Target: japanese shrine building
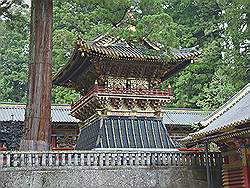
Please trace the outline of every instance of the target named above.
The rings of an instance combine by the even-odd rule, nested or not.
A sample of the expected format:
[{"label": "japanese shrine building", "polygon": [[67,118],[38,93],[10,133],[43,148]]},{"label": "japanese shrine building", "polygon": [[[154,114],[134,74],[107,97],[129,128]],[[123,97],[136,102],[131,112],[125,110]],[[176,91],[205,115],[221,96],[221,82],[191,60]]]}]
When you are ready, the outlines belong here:
[{"label": "japanese shrine building", "polygon": [[[163,124],[160,116],[162,107],[171,101],[172,97],[169,88],[162,90],[158,88],[159,84],[163,81],[180,71],[191,63],[195,58],[199,56],[199,52],[194,49],[185,49],[179,50],[175,49],[168,51],[161,49],[156,45],[144,39],[141,44],[136,46],[121,39],[110,36],[101,36],[90,42],[79,40],[69,61],[54,77],[53,84],[61,86],[70,87],[81,93],[82,97],[71,106],[71,114],[82,122],[80,128],[81,130],[76,149],[87,150],[85,149],[106,148],[160,148],[171,149],[175,148],[166,128]],[[151,55],[152,50],[156,55]]]},{"label": "japanese shrine building", "polygon": [[162,110],[162,113],[163,123],[166,127],[170,136],[170,137],[178,148],[181,148],[185,146],[178,141],[179,140],[189,135],[187,134],[194,132],[194,125],[198,123],[207,117],[211,112],[209,111],[202,111],[197,109],[183,108],[177,108],[173,109],[169,108],[171,109]]},{"label": "japanese shrine building", "polygon": [[204,128],[194,133],[189,134],[189,136],[181,140],[188,146],[191,146],[202,143],[209,143],[213,142],[218,145],[222,153],[224,160],[222,175],[223,175],[223,186],[231,188],[237,187],[242,188],[250,187],[250,84],[247,84],[246,86],[222,106],[202,121],[200,123]]},{"label": "japanese shrine building", "polygon": [[[52,109],[51,113],[52,119],[51,142],[51,150],[71,150],[75,148],[76,141],[79,133],[79,128],[78,126],[79,120],[71,116],[70,115],[70,105],[52,105]],[[20,140],[22,136],[22,132],[24,123],[25,113],[25,109],[26,105],[22,104],[12,103],[0,103],[0,147],[7,146],[8,148],[17,149],[20,143]]]}]

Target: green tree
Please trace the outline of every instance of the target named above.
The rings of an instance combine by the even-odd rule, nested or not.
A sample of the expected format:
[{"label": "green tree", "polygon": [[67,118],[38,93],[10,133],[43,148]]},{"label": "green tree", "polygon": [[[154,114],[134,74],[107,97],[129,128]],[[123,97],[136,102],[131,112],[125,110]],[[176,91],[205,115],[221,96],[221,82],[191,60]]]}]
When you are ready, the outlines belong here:
[{"label": "green tree", "polygon": [[18,15],[21,20],[16,20],[14,25],[10,19],[5,19],[0,22],[0,44],[1,42],[0,54],[0,101],[6,101],[25,102],[26,98],[27,80],[28,50],[29,52],[29,25],[28,27],[29,19],[28,14],[29,14],[27,10],[23,8],[19,8],[17,9],[12,9],[11,15]]},{"label": "green tree", "polygon": [[[13,21],[16,20],[22,20],[22,12],[19,10],[23,9],[27,9],[28,7],[28,5],[22,0],[1,0],[0,3],[0,20],[5,19],[5,20],[8,19]],[[17,9],[20,11],[13,11]]]},{"label": "green tree", "polygon": [[[54,0],[53,42],[53,75],[63,66],[67,63],[78,37],[88,41],[106,33],[121,37],[134,42],[140,43],[143,37],[161,43],[166,49],[170,47],[189,47],[198,46],[202,51],[202,55],[199,59],[173,78],[166,81],[162,87],[166,88],[169,82],[173,88],[175,100],[170,106],[179,107],[190,107],[212,109],[223,103],[248,82],[249,74],[247,51],[249,45],[247,21],[248,20],[247,1],[205,0],[141,0],[137,1],[131,0],[88,0],[84,1],[78,0]],[[0,52],[0,100],[22,102],[26,100],[27,71],[29,44],[29,12],[23,5],[18,3],[23,1],[7,1],[5,2],[16,2],[9,7],[4,4],[0,5],[0,41],[1,45]],[[54,87],[52,100],[56,103],[71,103],[79,94],[70,88]],[[213,97],[216,92],[220,93],[217,97]]]},{"label": "green tree", "polygon": [[248,75],[247,70],[247,58],[246,49],[249,43],[246,36],[247,32],[247,20],[248,16],[247,11],[247,5],[245,1],[235,1],[197,0],[193,1],[187,0],[176,0],[174,1],[166,1],[166,11],[172,16],[174,20],[179,26],[178,38],[179,36],[181,46],[186,47],[199,45],[202,50],[202,56],[196,63],[192,64],[178,75],[169,81],[174,88],[175,96],[175,100],[172,106],[179,107],[195,107],[206,108],[209,106],[212,108],[216,107],[224,102],[228,99],[228,95],[225,93],[218,98],[213,105],[202,103],[201,100],[205,98],[209,91],[213,93],[215,81],[222,69],[228,70],[223,72],[227,76],[226,80],[234,87],[228,87],[228,84],[219,86],[227,90],[230,88],[229,94],[233,94],[247,83],[247,79]]}]

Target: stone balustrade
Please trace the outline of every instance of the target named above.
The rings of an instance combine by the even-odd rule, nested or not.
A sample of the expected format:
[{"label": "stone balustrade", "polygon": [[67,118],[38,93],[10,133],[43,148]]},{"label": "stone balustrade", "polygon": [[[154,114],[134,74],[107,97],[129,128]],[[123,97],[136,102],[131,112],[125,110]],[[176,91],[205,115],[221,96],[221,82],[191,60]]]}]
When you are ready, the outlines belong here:
[{"label": "stone balustrade", "polygon": [[[119,151],[56,151],[34,152],[28,151],[30,152],[0,152],[0,168],[19,167],[32,167],[55,166],[119,166],[184,166],[193,166],[202,167],[206,166],[205,153],[201,152],[196,153],[176,152],[155,152]],[[209,166],[215,166],[220,165],[221,159],[220,153],[209,153]]]}]

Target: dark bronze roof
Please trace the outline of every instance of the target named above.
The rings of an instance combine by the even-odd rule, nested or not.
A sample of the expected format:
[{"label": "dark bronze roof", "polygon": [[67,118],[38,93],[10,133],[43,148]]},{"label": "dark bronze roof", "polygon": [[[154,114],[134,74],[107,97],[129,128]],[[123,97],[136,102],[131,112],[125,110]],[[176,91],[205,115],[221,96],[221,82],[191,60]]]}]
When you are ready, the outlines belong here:
[{"label": "dark bronze roof", "polygon": [[87,127],[82,129],[76,148],[76,149],[85,150],[99,148],[162,148],[171,149],[175,148],[175,147],[172,141],[169,137],[166,127],[163,125],[161,120],[156,118],[151,118],[137,117],[139,118],[131,117],[120,117],[112,116],[99,120]]},{"label": "dark bronze roof", "polygon": [[[200,52],[194,48],[178,49],[164,50],[160,48],[155,44],[151,43],[145,39],[143,41],[140,45],[135,46],[132,44],[120,39],[110,36],[102,36],[90,42],[79,40],[76,45],[75,49],[68,63],[54,76],[53,81],[54,84],[66,86],[72,86],[72,77],[79,73],[84,72],[91,63],[91,59],[95,58],[95,61],[101,60],[105,60],[109,62],[125,62],[138,63],[138,66],[145,65],[153,65],[157,65],[157,69],[162,69],[162,73],[158,74],[160,79],[165,79],[178,72],[190,64],[192,59],[194,59],[200,55]],[[73,79],[73,82],[76,82],[76,79]]]},{"label": "dark bronze roof", "polygon": [[[79,50],[83,52],[90,53],[97,56],[106,57],[113,59],[125,59],[133,61],[163,61],[165,60],[161,57],[164,55],[169,56],[171,61],[172,60],[185,60],[192,59],[198,56],[200,53],[196,50],[192,48],[186,49],[173,49],[168,53],[167,51],[161,50],[161,49],[145,40],[143,44],[147,43],[147,45],[141,45],[136,47],[131,44],[129,44],[126,42],[113,37],[107,37],[107,36],[102,38],[95,42],[89,42],[81,41],[83,40],[78,41]],[[158,54],[153,56],[153,51],[158,51],[154,53],[154,54]],[[147,47],[150,46],[150,48]]]}]

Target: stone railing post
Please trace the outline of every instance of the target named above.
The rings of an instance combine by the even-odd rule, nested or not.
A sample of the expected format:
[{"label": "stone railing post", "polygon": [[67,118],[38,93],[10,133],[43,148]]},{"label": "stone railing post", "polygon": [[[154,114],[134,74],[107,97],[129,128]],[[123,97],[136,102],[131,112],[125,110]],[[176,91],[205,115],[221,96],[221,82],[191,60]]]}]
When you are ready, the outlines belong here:
[{"label": "stone railing post", "polygon": [[162,164],[162,154],[160,153],[156,153],[157,157],[157,165],[161,166]]},{"label": "stone railing post", "polygon": [[18,158],[18,154],[16,153],[14,153],[13,156],[13,167],[17,167],[19,164]]},{"label": "stone railing post", "polygon": [[48,166],[52,166],[53,164],[53,153],[49,153],[48,156]]},{"label": "stone railing post", "polygon": [[122,157],[123,155],[123,160],[122,158],[123,162],[123,165],[126,166],[127,164],[127,154],[125,153],[123,153]]},{"label": "stone railing post", "polygon": [[67,166],[71,166],[72,164],[72,154],[70,153],[67,154],[68,157]]},{"label": "stone railing post", "polygon": [[165,154],[167,155],[167,165],[170,166],[172,165],[172,154],[170,153]]},{"label": "stone railing post", "polygon": [[145,166],[146,162],[145,153],[141,153],[141,165],[144,166]]},{"label": "stone railing post", "polygon": [[151,165],[156,165],[156,159],[157,153],[153,153],[152,155],[151,153]]},{"label": "stone railing post", "polygon": [[21,153],[20,156],[19,160],[20,164],[20,166],[25,166],[25,154]]},{"label": "stone railing post", "polygon": [[102,153],[100,153],[99,158],[99,166],[101,166],[102,168],[103,164],[103,158],[104,154]]},{"label": "stone railing post", "polygon": [[120,153],[118,153],[117,156],[117,165],[120,166],[122,165],[122,158]]},{"label": "stone railing post", "polygon": [[129,153],[129,165],[132,166],[133,166],[133,154],[131,153]]},{"label": "stone railing post", "polygon": [[146,155],[146,165],[149,166],[151,165],[151,155],[152,154],[148,153]]},{"label": "stone railing post", "polygon": [[109,159],[109,155],[111,154],[107,153],[105,155],[105,166],[109,166],[109,161],[110,163]]},{"label": "stone railing post", "polygon": [[28,166],[30,166],[30,167],[34,165],[33,162],[34,160],[33,155],[37,155],[36,154],[28,153]]},{"label": "stone railing post", "polygon": [[35,162],[34,160],[34,164],[37,168],[40,164],[40,160],[39,162],[40,156],[40,154],[35,154],[35,159],[34,157]]},{"label": "stone railing post", "polygon": [[93,155],[93,161],[94,159],[93,164],[94,166],[98,166],[98,157],[96,153]]},{"label": "stone railing post", "polygon": [[64,152],[61,156],[61,165],[64,166],[66,165],[66,154]]},{"label": "stone railing post", "polygon": [[74,166],[78,166],[79,165],[79,161],[78,158],[79,160],[79,155],[80,154],[76,153],[74,155]]},{"label": "stone railing post", "polygon": [[11,166],[11,157],[10,153],[7,153],[6,158],[6,166],[9,167]]},{"label": "stone railing post", "polygon": [[46,153],[42,153],[42,159],[40,160],[42,160],[41,164],[43,165],[41,166],[46,166],[47,164],[47,154]]},{"label": "stone railing post", "polygon": [[111,154],[111,166],[115,166],[116,164],[116,154]]},{"label": "stone railing post", "polygon": [[135,153],[135,166],[139,166],[140,164],[139,157],[140,153]]},{"label": "stone railing post", "polygon": [[4,153],[1,153],[0,151],[0,169],[2,169],[4,165]]},{"label": "stone railing post", "polygon": [[91,166],[91,154],[89,153],[87,153],[87,166]]},{"label": "stone railing post", "polygon": [[85,157],[84,159],[85,155],[86,154],[82,153],[80,155],[80,165],[83,166],[85,165],[85,161],[84,163],[85,159]]},{"label": "stone railing post", "polygon": [[163,153],[162,156],[162,165],[166,166],[167,164],[167,157],[166,153]]},{"label": "stone railing post", "polygon": [[58,166],[60,165],[60,154],[59,153],[55,153],[55,165]]}]

